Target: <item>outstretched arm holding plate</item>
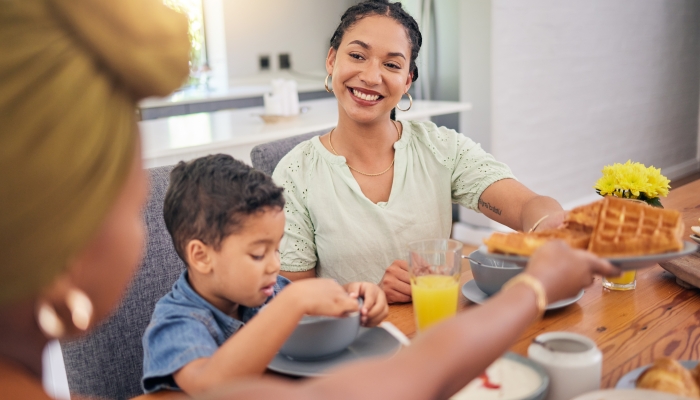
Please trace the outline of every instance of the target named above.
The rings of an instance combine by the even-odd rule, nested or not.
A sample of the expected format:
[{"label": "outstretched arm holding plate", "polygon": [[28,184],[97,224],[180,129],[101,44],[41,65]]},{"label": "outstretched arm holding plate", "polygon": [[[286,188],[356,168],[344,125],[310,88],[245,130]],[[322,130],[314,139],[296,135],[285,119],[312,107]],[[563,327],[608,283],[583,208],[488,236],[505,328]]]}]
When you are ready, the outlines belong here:
[{"label": "outstretched arm holding plate", "polygon": [[[570,297],[592,283],[594,275],[616,276],[620,272],[609,263],[581,250],[573,250],[560,241],[553,241],[540,248],[532,257],[524,273],[531,279],[522,279],[496,295],[482,306],[465,311],[421,334],[411,345],[389,359],[360,362],[338,370],[328,377],[297,383],[254,380],[239,384],[225,395],[237,398],[277,398],[281,396],[292,399],[353,398],[375,399],[396,398],[407,399],[448,398],[475,378],[508,349],[520,335],[543,311],[541,299],[545,297],[547,303]],[[436,363],[429,360],[441,360]]]},{"label": "outstretched arm holding plate", "polygon": [[534,228],[538,230],[545,229],[553,229],[559,227],[564,220],[566,213],[558,202],[550,197],[538,195],[515,179],[503,179],[492,184],[484,190],[479,200],[479,210],[486,216],[493,220],[518,231],[526,232]]}]

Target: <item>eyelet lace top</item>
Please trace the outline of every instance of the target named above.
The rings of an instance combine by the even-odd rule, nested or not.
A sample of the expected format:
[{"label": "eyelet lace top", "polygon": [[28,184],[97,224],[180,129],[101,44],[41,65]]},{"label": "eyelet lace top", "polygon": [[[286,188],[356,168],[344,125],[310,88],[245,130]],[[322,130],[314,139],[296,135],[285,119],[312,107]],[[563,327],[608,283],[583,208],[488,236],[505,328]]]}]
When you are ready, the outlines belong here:
[{"label": "eyelet lace top", "polygon": [[406,259],[406,244],[414,240],[449,237],[452,223],[451,203],[457,203],[478,212],[478,200],[484,190],[495,181],[515,177],[506,165],[497,161],[472,140],[452,130],[427,122],[403,122],[403,136],[394,144],[395,152],[394,178],[388,202],[374,203],[367,199],[348,168],[345,157],[335,155],[326,149],[317,136],[299,144],[280,161],[273,174],[274,181],[285,188],[285,210],[286,220],[285,235],[280,248],[282,270],[294,272],[305,271],[317,267],[317,276],[335,279],[342,284],[355,281],[379,282],[386,269],[395,259]]}]

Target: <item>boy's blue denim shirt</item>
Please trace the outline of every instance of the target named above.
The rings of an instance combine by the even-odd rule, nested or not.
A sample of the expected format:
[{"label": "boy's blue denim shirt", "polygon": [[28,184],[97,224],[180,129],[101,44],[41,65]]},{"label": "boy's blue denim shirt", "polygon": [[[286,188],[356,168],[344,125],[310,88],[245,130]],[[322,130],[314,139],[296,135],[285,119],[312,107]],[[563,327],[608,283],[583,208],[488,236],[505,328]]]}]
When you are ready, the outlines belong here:
[{"label": "boy's blue denim shirt", "polygon": [[[142,380],[142,386],[145,393],[151,393],[163,389],[180,390],[173,378],[173,374],[189,363],[199,358],[212,356],[223,343],[260,311],[262,307],[251,308],[239,306],[240,321],[224,313],[212,305],[194,291],[187,280],[187,271],[184,271],[168,293],[157,302],[150,322],[143,336],[144,360],[144,374]],[[269,301],[291,281],[281,276],[278,276],[273,295],[266,300],[265,304]]]}]

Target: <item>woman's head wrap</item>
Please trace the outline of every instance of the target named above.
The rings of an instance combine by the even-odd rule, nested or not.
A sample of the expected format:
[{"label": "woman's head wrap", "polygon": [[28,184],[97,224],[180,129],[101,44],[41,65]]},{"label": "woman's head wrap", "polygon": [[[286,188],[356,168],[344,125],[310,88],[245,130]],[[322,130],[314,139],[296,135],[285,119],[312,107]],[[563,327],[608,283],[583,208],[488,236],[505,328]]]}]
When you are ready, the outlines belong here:
[{"label": "woman's head wrap", "polygon": [[138,139],[136,131],[136,101],[146,96],[167,94],[182,83],[188,72],[189,45],[186,18],[166,8],[157,0],[2,0],[0,13],[0,305],[31,296],[56,278],[65,268],[69,258],[85,246],[97,229],[122,187],[131,167]]}]

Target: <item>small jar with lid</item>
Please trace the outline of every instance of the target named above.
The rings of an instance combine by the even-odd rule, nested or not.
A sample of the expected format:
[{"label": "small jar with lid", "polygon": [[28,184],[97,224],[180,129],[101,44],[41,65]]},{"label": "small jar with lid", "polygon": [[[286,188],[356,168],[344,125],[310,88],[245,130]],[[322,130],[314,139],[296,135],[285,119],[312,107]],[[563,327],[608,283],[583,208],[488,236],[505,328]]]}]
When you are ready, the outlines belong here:
[{"label": "small jar with lid", "polygon": [[594,341],[583,335],[567,332],[550,332],[538,336],[528,348],[528,357],[542,366],[547,372],[550,378],[550,386],[546,400],[568,400],[581,394],[600,389],[602,373],[602,354]]}]

